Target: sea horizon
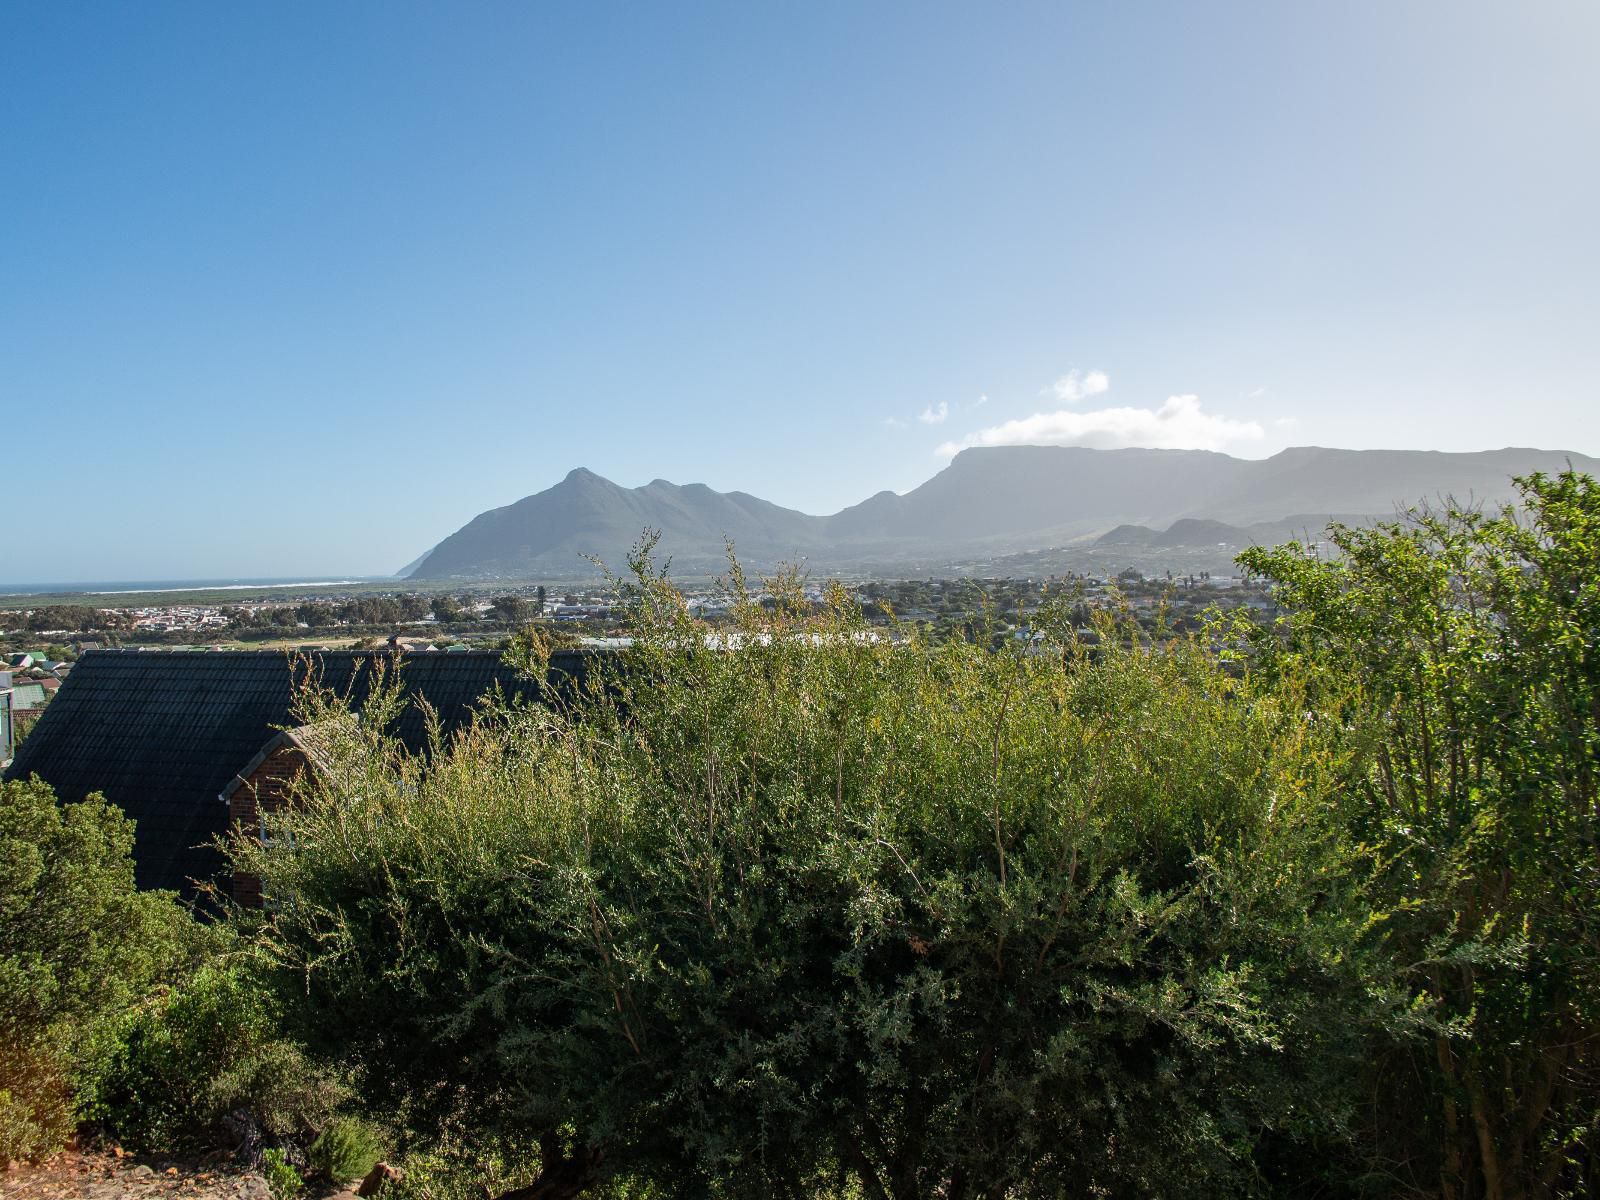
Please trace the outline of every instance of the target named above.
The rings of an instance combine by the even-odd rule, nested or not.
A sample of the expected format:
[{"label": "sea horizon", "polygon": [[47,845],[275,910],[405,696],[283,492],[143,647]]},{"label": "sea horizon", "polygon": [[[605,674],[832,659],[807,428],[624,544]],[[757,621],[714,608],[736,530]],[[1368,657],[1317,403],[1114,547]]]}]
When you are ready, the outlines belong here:
[{"label": "sea horizon", "polygon": [[87,581],[32,583],[0,583],[0,596],[81,594],[86,595],[124,595],[166,592],[215,591],[337,586],[385,581],[393,576],[353,576],[335,579],[310,579],[290,576],[286,577],[240,577],[187,580],[117,581]]}]

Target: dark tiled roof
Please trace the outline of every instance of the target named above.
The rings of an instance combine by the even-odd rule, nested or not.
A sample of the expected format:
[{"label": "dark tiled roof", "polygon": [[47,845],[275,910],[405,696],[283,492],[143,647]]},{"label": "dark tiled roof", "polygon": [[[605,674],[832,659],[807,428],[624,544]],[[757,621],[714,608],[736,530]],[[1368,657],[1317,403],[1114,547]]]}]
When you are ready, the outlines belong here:
[{"label": "dark tiled roof", "polygon": [[[218,795],[280,728],[292,724],[293,688],[310,663],[327,686],[362,704],[378,661],[393,661],[384,653],[320,652],[293,659],[281,651],[201,652],[98,650],[85,653],[18,751],[6,779],[38,775],[53,786],[60,801],[71,802],[100,791],[136,821],[136,876],[139,886],[194,892],[194,882],[216,876],[222,862],[209,843],[226,829],[227,811]],[[465,724],[478,700],[498,685],[509,693],[531,699],[538,688],[522,680],[492,652],[412,654],[401,657],[401,680],[408,695],[424,697],[437,710],[446,732]],[[425,741],[424,718],[415,705],[408,705],[394,732],[415,749]],[[586,658],[575,651],[552,656],[551,679],[583,675]]]}]

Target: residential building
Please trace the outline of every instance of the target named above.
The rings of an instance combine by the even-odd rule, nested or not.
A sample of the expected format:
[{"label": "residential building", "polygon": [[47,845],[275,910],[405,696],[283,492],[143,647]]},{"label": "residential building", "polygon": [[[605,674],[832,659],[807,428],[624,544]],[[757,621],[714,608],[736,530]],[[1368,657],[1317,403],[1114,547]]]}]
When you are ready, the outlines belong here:
[{"label": "residential building", "polygon": [[[497,687],[510,696],[534,699],[584,676],[590,653],[564,650],[552,656],[549,678],[542,685],[523,679],[494,652],[397,655],[375,652],[321,652],[293,657],[279,651],[242,652],[101,650],[85,653],[20,748],[5,777],[24,778],[35,773],[52,785],[63,803],[100,792],[135,820],[135,875],[139,887],[173,889],[193,897],[203,884],[221,884],[222,858],[214,843],[227,831],[235,778],[253,772],[283,730],[294,727],[297,690],[312,678],[361,708],[375,681],[397,668],[407,697],[426,699],[448,734],[474,720],[479,700]],[[412,749],[423,750],[428,736],[425,715],[411,703],[391,731]]]}]

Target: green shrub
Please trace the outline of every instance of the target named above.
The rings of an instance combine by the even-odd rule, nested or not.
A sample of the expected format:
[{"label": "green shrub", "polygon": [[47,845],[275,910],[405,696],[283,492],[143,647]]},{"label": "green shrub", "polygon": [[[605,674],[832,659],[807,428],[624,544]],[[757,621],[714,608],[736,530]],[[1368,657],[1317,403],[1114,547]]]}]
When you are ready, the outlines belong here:
[{"label": "green shrub", "polygon": [[532,1183],[537,1176],[537,1146],[504,1144],[491,1135],[451,1130],[429,1140],[427,1147],[412,1149],[398,1160],[404,1174],[395,1186],[395,1200],[483,1200],[486,1193],[495,1196]]},{"label": "green shrub", "polygon": [[107,1067],[95,1113],[130,1149],[168,1153],[202,1148],[214,1141],[223,1117],[235,1109],[248,1108],[268,1134],[280,1138],[303,1136],[324,1123],[344,1093],[331,1075],[309,1062],[298,1047],[280,1035],[278,1007],[261,983],[239,961],[207,964],[137,1016],[126,1028],[121,1046]]},{"label": "green shrub", "polygon": [[136,891],[132,860],[133,825],[118,809],[94,796],[82,803],[58,805],[50,787],[35,780],[0,783],[0,1050],[0,1159],[37,1157],[57,1150],[73,1126],[115,1040],[115,1031],[161,978],[170,976],[203,939],[170,893]]},{"label": "green shrub", "polygon": [[1319,557],[1297,547],[1250,551],[1242,561],[1272,582],[1288,616],[1259,646],[1264,666],[1313,680],[1312,704],[1345,730],[1357,752],[1349,773],[1350,819],[1357,836],[1384,847],[1387,926],[1407,1021],[1369,1049],[1364,1151],[1372,1174],[1413,1190],[1448,1196],[1593,1195],[1600,1175],[1600,854],[1600,482],[1571,472],[1520,479],[1518,508],[1491,514],[1452,507],[1369,528],[1332,528],[1336,556]]},{"label": "green shrub", "polygon": [[260,915],[263,941],[295,984],[292,1017],[328,1053],[355,1053],[420,1132],[454,1121],[486,1137],[537,1146],[543,1194],[570,1195],[612,1177],[645,1181],[668,1193],[817,1195],[858,1187],[869,1196],[1235,1195],[1277,1186],[1267,1173],[1313,1144],[1338,1144],[1350,1101],[1350,1061],[1371,1006],[1360,862],[1341,841],[1337,757],[1293,688],[1261,693],[1228,676],[1194,643],[1148,650],[1108,629],[1091,659],[1064,620],[1046,654],[886,637],[867,628],[840,595],[815,618],[780,581],[771,607],[741,593],[738,634],[709,644],[672,589],[645,570],[634,587],[637,640],[623,670],[555,710],[508,711],[423,760],[383,735],[392,700],[369,701],[361,723],[340,723],[327,770],[283,820],[294,836],[235,846],[239,868],[266,879],[280,905]]},{"label": "green shrub", "polygon": [[293,1200],[303,1189],[304,1181],[294,1166],[289,1163],[281,1150],[272,1147],[262,1153],[262,1172],[274,1200]]},{"label": "green shrub", "polygon": [[[382,1193],[394,1200],[485,1200],[485,1196],[500,1196],[531,1185],[540,1177],[538,1144],[503,1140],[481,1130],[471,1132],[453,1129],[430,1141],[426,1148],[414,1149],[398,1158],[403,1177],[385,1186]],[[660,1200],[666,1194],[643,1179],[613,1176],[585,1191],[585,1200]]]},{"label": "green shrub", "polygon": [[308,1148],[309,1164],[323,1177],[337,1184],[365,1177],[383,1156],[383,1147],[377,1131],[365,1122],[353,1117],[337,1116],[327,1124]]},{"label": "green shrub", "polygon": [[64,1144],[76,1123],[72,1092],[57,1055],[46,1048],[26,1048],[10,1044],[0,1051],[0,1161],[28,1161],[48,1156]]}]

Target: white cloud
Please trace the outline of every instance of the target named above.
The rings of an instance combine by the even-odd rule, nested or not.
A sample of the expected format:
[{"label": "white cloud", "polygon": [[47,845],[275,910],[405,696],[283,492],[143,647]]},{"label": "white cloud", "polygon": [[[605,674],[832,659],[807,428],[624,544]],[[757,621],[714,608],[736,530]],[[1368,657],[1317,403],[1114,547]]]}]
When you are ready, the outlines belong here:
[{"label": "white cloud", "polygon": [[1196,395],[1173,395],[1159,408],[1116,407],[1090,411],[1060,410],[1035,414],[976,431],[959,440],[943,443],[935,453],[948,458],[963,449],[976,446],[1040,445],[1073,445],[1100,448],[1146,447],[1220,450],[1237,444],[1259,441],[1265,436],[1260,424],[1204,412]]},{"label": "white cloud", "polygon": [[928,405],[918,417],[918,420],[926,424],[935,425],[944,423],[949,415],[949,406],[947,402],[942,401],[936,406]]},{"label": "white cloud", "polygon": [[1109,388],[1109,377],[1105,372],[1098,370],[1091,370],[1087,374],[1075,369],[1055,380],[1052,390],[1058,402],[1069,404],[1075,404],[1089,397],[1106,392]]},{"label": "white cloud", "polygon": [[985,394],[981,394],[976,402],[976,405],[981,407],[989,402],[989,397]]},{"label": "white cloud", "polygon": [[902,429],[907,427],[907,422],[895,416],[890,416],[883,418],[882,423],[885,427],[893,429]]}]

